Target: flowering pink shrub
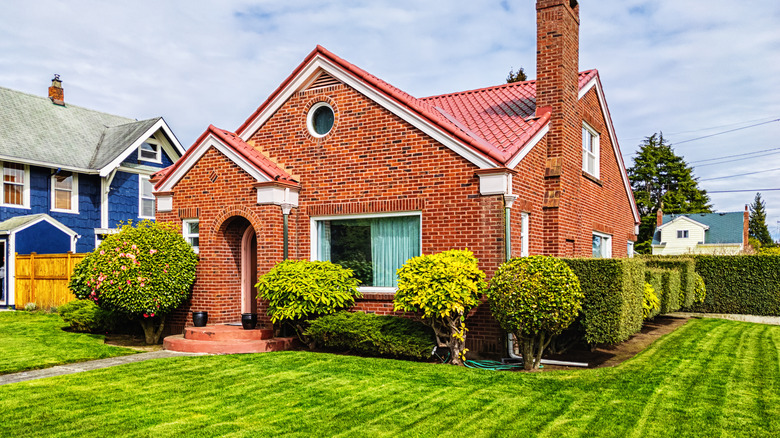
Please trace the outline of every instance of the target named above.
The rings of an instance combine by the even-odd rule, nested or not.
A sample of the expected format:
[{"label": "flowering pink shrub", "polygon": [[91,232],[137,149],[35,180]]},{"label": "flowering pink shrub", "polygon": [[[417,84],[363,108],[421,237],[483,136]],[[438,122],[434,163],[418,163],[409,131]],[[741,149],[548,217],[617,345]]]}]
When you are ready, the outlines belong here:
[{"label": "flowering pink shrub", "polygon": [[103,309],[118,311],[132,317],[139,317],[150,342],[147,325],[155,332],[161,332],[165,316],[181,305],[190,296],[198,257],[173,224],[142,221],[134,227],[130,224],[122,226],[119,232],[106,238],[96,250],[90,254],[75,267],[69,286],[78,299],[90,299]]}]

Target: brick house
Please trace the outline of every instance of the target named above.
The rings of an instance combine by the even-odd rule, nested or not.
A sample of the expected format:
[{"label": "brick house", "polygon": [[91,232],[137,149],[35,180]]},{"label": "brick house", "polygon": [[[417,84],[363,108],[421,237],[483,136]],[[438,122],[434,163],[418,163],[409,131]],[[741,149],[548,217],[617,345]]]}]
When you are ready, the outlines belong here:
[{"label": "brick house", "polygon": [[[257,277],[285,258],[330,260],[353,268],[361,280],[363,296],[355,309],[391,314],[396,270],[408,257],[456,248],[472,249],[489,277],[507,257],[530,255],[626,257],[635,240],[639,220],[597,70],[578,72],[579,8],[575,0],[537,0],[538,33],[537,80],[417,99],[318,46],[234,133],[210,126],[178,162],[156,175],[157,218],[182,224],[184,235],[199,249],[200,262],[192,299],[170,322],[176,332],[191,324],[189,310],[208,310],[210,323],[239,321],[241,312],[259,311],[259,321],[269,322],[251,287]],[[475,352],[494,353],[501,349],[501,333],[484,305],[469,315],[469,348]]]}]

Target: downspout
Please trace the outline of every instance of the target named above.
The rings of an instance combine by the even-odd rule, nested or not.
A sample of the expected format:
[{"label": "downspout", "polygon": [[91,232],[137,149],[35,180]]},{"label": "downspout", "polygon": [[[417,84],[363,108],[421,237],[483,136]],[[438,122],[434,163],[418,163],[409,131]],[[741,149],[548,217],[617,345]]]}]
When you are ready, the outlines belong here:
[{"label": "downspout", "polygon": [[283,215],[283,260],[287,260],[289,251],[288,226],[288,217],[290,213],[293,206],[292,204],[283,203],[281,204]]},{"label": "downspout", "polygon": [[505,261],[510,261],[512,252],[511,243],[511,209],[515,200],[517,199],[517,195],[506,194],[503,195],[505,215]]}]

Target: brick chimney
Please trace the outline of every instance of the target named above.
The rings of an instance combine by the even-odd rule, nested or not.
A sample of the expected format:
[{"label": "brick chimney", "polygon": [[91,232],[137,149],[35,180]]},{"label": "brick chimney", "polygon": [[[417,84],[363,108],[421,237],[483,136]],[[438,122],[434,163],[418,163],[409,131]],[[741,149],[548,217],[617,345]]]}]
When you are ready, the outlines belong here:
[{"label": "brick chimney", "polygon": [[590,241],[580,241],[576,211],[579,204],[578,196],[582,175],[582,119],[579,113],[578,97],[579,26],[579,8],[577,0],[537,0],[537,60],[536,99],[537,115],[550,111],[550,127],[547,137],[547,159],[545,173],[544,228],[550,230],[550,238],[546,240],[542,254],[558,256],[586,256],[591,253]]},{"label": "brick chimney", "polygon": [[743,248],[748,244],[749,236],[749,213],[748,206],[746,203],[745,208],[743,215]]},{"label": "brick chimney", "polygon": [[63,106],[65,105],[64,100],[64,91],[62,87],[62,82],[59,75],[55,74],[52,80],[52,84],[48,90],[49,97],[52,101],[55,104]]},{"label": "brick chimney", "polygon": [[656,221],[656,226],[661,227],[659,226],[663,225],[663,213],[661,209],[660,208],[657,210]]}]

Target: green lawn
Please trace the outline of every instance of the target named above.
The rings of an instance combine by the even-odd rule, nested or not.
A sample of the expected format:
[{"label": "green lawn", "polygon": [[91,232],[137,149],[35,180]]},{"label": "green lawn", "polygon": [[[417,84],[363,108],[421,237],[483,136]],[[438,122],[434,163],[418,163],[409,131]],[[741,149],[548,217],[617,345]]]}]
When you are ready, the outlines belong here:
[{"label": "green lawn", "polygon": [[36,313],[16,311],[2,311],[0,315],[0,374],[4,374],[34,369],[45,368],[56,365],[137,353],[133,350],[105,345],[103,336],[99,335],[70,333],[61,330],[68,325],[56,314]]},{"label": "green lawn", "polygon": [[541,373],[495,372],[409,362],[300,352],[224,356],[182,357],[142,362],[90,372],[0,386],[0,435],[11,436],[417,436],[515,436],[586,437],[780,436],[780,327],[719,320],[694,320],[664,337],[635,358],[615,368]]}]

